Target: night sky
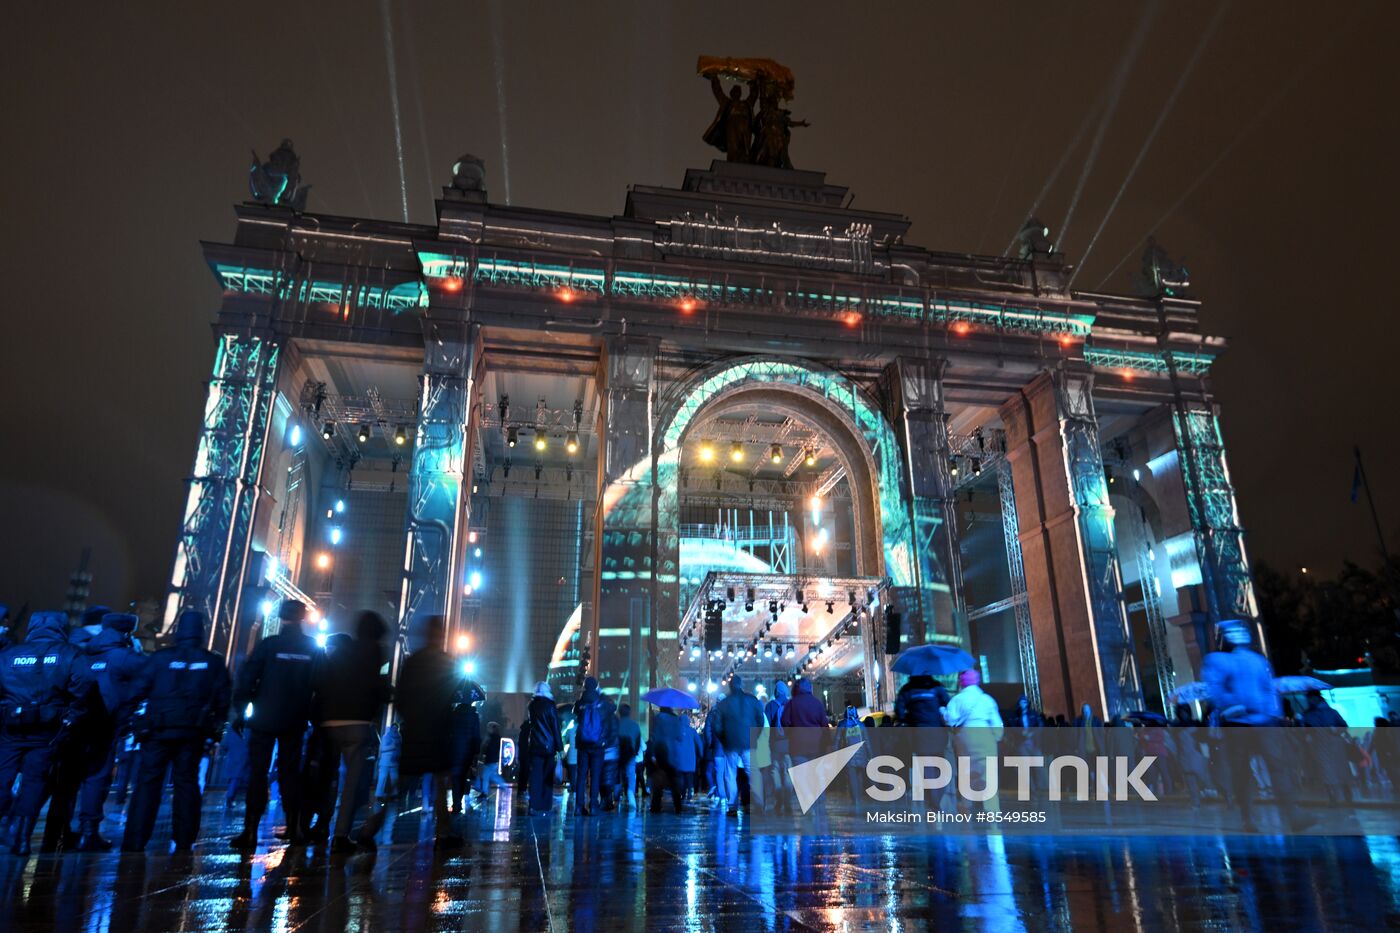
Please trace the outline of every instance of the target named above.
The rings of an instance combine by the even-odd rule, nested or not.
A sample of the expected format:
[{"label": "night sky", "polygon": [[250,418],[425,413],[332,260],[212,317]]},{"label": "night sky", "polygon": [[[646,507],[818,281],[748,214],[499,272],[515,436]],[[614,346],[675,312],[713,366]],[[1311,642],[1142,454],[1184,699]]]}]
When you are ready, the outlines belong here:
[{"label": "night sky", "polygon": [[232,204],[245,199],[250,147],[263,156],[285,136],[295,140],[313,211],[394,219],[433,222],[433,198],[464,151],[485,158],[492,201],[569,211],[620,214],[629,183],[671,184],[717,155],[699,140],[715,105],[693,65],[698,54],[774,57],[797,74],[796,116],[814,125],[794,132],[793,161],[855,191],[857,205],[912,217],[911,241],[936,250],[1001,252],[1073,140],[1080,138],[1038,211],[1058,237],[1087,160],[1097,150],[1062,246],[1078,264],[1188,62],[1199,59],[1074,284],[1092,291],[1126,254],[1131,256],[1103,288],[1125,290],[1148,232],[1190,267],[1207,329],[1234,341],[1213,376],[1253,554],[1280,567],[1334,571],[1344,558],[1374,565],[1378,548],[1365,504],[1350,504],[1353,444],[1361,445],[1392,549],[1400,549],[1400,424],[1394,400],[1400,332],[1394,288],[1397,224],[1394,38],[1400,31],[1400,4],[1233,4],[1212,27],[1215,5],[830,3],[392,3],[391,20],[406,196],[401,187],[383,6],[359,0],[320,3],[240,4],[22,4],[8,11],[3,71],[5,300],[0,335],[4,454],[0,459],[0,601],[56,606],[83,544],[93,545],[94,597],[111,603],[164,593],[213,349],[209,325],[220,297],[198,243],[233,237]]}]

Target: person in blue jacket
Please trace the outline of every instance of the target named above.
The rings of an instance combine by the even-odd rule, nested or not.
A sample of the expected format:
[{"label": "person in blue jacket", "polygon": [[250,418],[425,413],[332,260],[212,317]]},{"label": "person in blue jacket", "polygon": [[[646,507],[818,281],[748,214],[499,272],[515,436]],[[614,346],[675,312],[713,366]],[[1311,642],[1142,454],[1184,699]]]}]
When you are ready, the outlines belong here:
[{"label": "person in blue jacket", "polygon": [[53,851],[67,841],[69,817],[76,799],[80,828],[75,847],[80,851],[108,851],[113,845],[99,834],[106,799],[111,786],[117,742],[125,737],[131,715],[140,701],[139,682],[146,659],[135,646],[131,635],[139,621],[136,614],[109,612],[102,617],[100,631],[86,642],[83,662],[89,680],[96,686],[99,702],[95,701],[62,750],[54,792],[49,808],[41,851]]},{"label": "person in blue jacket", "polygon": [[205,624],[203,613],[188,609],[177,618],[174,646],[156,652],[145,661],[138,690],[146,697],[146,710],[134,727],[143,743],[139,769],[122,842],[123,852],[142,852],[151,836],[169,771],[173,790],[171,805],[172,836],[176,852],[190,852],[199,830],[202,805],[199,772],[200,760],[215,745],[229,713],[231,685],[223,657],[204,648]]},{"label": "person in blue jacket", "polygon": [[660,813],[663,806],[663,794],[669,787],[674,811],[681,813],[686,788],[697,767],[696,752],[698,745],[696,734],[687,717],[679,715],[672,708],[661,708],[652,721],[645,757],[652,777],[651,784],[652,795],[650,808],[652,813]]},{"label": "person in blue jacket", "polygon": [[31,619],[25,641],[0,653],[0,748],[0,778],[18,773],[22,781],[20,792],[13,803],[12,854],[24,856],[31,854],[30,840],[40,809],[50,792],[55,750],[80,720],[87,708],[91,686],[81,652],[67,641],[67,614],[60,612],[38,612]]}]

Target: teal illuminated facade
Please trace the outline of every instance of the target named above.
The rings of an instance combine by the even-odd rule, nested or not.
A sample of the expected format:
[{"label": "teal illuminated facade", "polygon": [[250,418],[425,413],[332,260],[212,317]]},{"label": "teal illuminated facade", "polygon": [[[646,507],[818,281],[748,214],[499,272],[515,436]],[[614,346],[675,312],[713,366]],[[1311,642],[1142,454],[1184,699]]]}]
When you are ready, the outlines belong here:
[{"label": "teal illuminated facade", "polygon": [[[772,621],[725,620],[724,645],[750,645],[759,677],[791,673],[788,648],[826,648],[830,678],[887,678],[887,634],[898,624],[899,646],[935,640],[963,644],[981,658],[993,688],[1071,715],[1084,701],[1109,714],[1160,701],[1162,681],[1189,675],[1214,619],[1254,612],[1242,532],[1207,376],[1224,342],[1199,332],[1195,300],[1070,292],[1070,267],[1058,253],[1009,258],[936,252],[906,244],[909,222],[897,214],[858,210],[822,174],[716,162],[674,188],[633,186],[620,216],[589,216],[496,205],[471,185],[444,188],[435,225],[401,224],[242,204],[235,239],[203,247],[221,293],[218,353],[168,608],[200,607],[215,620],[214,643],[241,654],[269,597],[302,592],[339,628],[349,621],[348,577],[374,580],[353,592],[398,621],[401,646],[423,615],[445,615],[453,645],[484,669],[507,670],[496,690],[524,694],[544,673],[538,644],[554,645],[549,671],[566,687],[588,670],[631,695],[657,682],[695,686],[701,626],[686,628],[682,581],[751,566],[791,582]],[[777,522],[787,537],[726,567],[685,566],[681,553],[711,554],[744,523]],[[869,580],[868,593],[825,595],[822,580]],[[302,446],[322,439],[307,464],[287,462],[292,428]],[[804,613],[781,639],[775,626],[790,602]],[[359,503],[356,527],[336,511],[349,494]],[[316,479],[294,489],[278,478],[291,469]],[[392,501],[402,520],[362,517]],[[992,552],[977,550],[987,509]],[[528,504],[548,500],[578,503],[562,512]]]}]

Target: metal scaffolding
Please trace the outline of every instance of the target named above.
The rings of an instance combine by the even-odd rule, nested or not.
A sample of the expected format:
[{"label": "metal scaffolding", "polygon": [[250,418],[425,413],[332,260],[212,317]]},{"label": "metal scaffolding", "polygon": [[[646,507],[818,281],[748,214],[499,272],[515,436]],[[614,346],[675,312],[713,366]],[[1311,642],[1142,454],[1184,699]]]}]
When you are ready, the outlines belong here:
[{"label": "metal scaffolding", "polygon": [[1003,531],[1012,591],[1011,603],[1015,624],[1021,672],[1026,695],[1033,708],[1041,709],[1041,699],[1034,641],[1019,534],[1013,479],[1009,463],[1003,457],[996,465]]}]

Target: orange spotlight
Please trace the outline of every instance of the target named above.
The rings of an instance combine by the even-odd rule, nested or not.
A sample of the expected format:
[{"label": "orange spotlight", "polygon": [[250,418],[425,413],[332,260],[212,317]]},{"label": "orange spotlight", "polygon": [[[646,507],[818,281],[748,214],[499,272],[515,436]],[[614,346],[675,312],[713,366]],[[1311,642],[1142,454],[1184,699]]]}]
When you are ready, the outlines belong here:
[{"label": "orange spotlight", "polygon": [[444,277],[441,281],[441,287],[448,292],[457,292],[461,290],[463,286],[462,278],[457,277]]},{"label": "orange spotlight", "polygon": [[698,307],[698,303],[694,298],[686,297],[679,302],[679,308],[684,314],[689,314],[695,311]]},{"label": "orange spotlight", "polygon": [[557,296],[561,302],[568,303],[573,302],[576,296],[574,292],[571,288],[565,287],[558,291]]},{"label": "orange spotlight", "polygon": [[331,564],[331,556],[327,553],[323,552],[317,555],[315,562],[318,569],[324,570],[329,568]]},{"label": "orange spotlight", "polygon": [[958,321],[954,323],[952,328],[954,332],[959,335],[966,335],[971,331],[971,325],[964,321]]},{"label": "orange spotlight", "polygon": [[843,317],[843,321],[847,327],[854,328],[861,322],[861,315],[853,311],[844,313]]},{"label": "orange spotlight", "polygon": [[1073,340],[1071,336],[1067,334],[1062,334],[1059,338],[1059,342],[1061,346],[1067,348],[1072,346]]},{"label": "orange spotlight", "polygon": [[1131,369],[1122,369],[1121,374],[1122,378],[1127,381],[1132,381],[1135,377],[1135,375]]},{"label": "orange spotlight", "polygon": [[465,633],[460,633],[456,639],[456,649],[460,652],[466,652],[470,647],[471,640],[469,634]]}]

